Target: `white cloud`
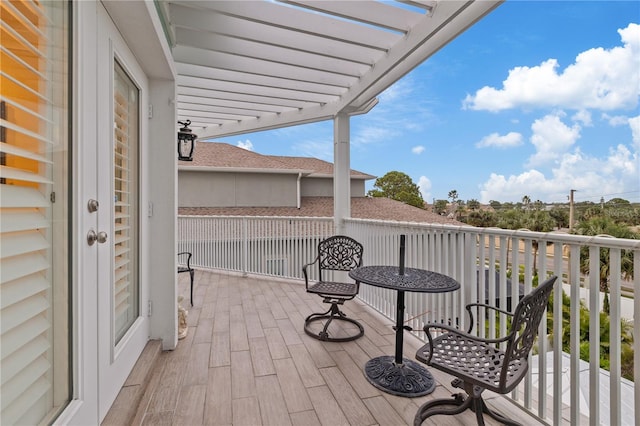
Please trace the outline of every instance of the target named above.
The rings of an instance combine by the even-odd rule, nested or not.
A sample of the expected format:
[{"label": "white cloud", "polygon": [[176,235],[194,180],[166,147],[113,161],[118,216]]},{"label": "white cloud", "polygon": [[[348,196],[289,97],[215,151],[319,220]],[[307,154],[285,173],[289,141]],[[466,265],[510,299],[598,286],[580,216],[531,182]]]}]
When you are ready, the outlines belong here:
[{"label": "white cloud", "polygon": [[528,161],[528,167],[534,167],[547,164],[560,158],[562,154],[568,151],[580,136],[580,126],[576,124],[570,127],[563,123],[560,118],[561,113],[546,115],[541,119],[535,120],[531,127],[533,133],[530,139],[536,150],[535,154],[530,157]]},{"label": "white cloud", "polygon": [[629,118],[626,116],[610,116],[609,114],[603,113],[602,115],[602,119],[607,121],[611,126],[615,127],[629,124]]},{"label": "white cloud", "polygon": [[333,143],[331,139],[322,140],[321,138],[317,140],[306,140],[303,142],[296,143],[293,147],[297,155],[307,157],[311,157],[320,159],[331,162],[334,160]]},{"label": "white cloud", "polygon": [[593,124],[591,114],[589,111],[585,110],[580,110],[571,117],[572,121],[578,122],[579,123],[583,126],[587,127],[591,127]]},{"label": "white cloud", "polygon": [[431,182],[426,176],[420,176],[417,185],[419,188],[421,194],[425,202],[430,202],[431,198],[431,193],[430,191],[432,187],[432,183]]},{"label": "white cloud", "polygon": [[481,193],[481,202],[486,203],[491,200],[510,201],[514,202],[520,200],[525,194],[534,199],[539,199],[552,202],[565,201],[570,189],[577,189],[580,193],[597,196],[628,191],[637,191],[640,172],[640,160],[637,150],[633,153],[626,145],[619,145],[610,149],[607,157],[600,159],[585,154],[578,149],[571,153],[565,153],[559,156],[557,166],[547,175],[536,169],[531,169],[520,174],[508,176],[492,173],[487,181],[480,185]]},{"label": "white cloud", "polygon": [[378,96],[380,102],[388,102],[402,99],[409,95],[414,91],[412,79],[409,77],[407,77],[399,80],[384,91]]},{"label": "white cloud", "polygon": [[425,151],[426,148],[424,146],[420,145],[413,147],[411,151],[413,153],[418,155]]},{"label": "white cloud", "polygon": [[252,142],[248,139],[243,142],[244,141],[238,141],[237,143],[237,147],[250,151],[253,151],[253,146]]},{"label": "white cloud", "polygon": [[496,111],[515,108],[553,107],[582,110],[588,108],[610,110],[622,108],[629,109],[637,107],[640,88],[640,25],[632,23],[625,28],[618,30],[623,45],[609,49],[593,48],[579,54],[574,63],[560,71],[557,59],[549,59],[534,67],[522,66],[510,70],[507,79],[503,81],[502,89],[485,86],[472,95],[467,95],[463,103],[465,109]]},{"label": "white cloud", "polygon": [[368,145],[395,143],[399,140],[407,140],[406,134],[415,134],[421,132],[427,124],[432,125],[436,117],[432,111],[431,98],[424,95],[421,81],[415,79],[411,75],[407,75],[391,86],[378,96],[379,102],[367,115],[353,117],[351,127],[352,134],[351,138],[352,146],[362,148]]},{"label": "white cloud", "polygon": [[[539,190],[543,189],[548,184],[544,174],[534,169],[516,176],[512,175],[507,178],[503,175],[492,173],[488,181],[482,184],[480,188],[481,198],[481,203],[487,203],[491,200],[510,201],[521,200],[524,195],[528,195],[531,197],[531,189],[536,188]],[[545,192],[553,188],[547,187]],[[533,199],[538,199],[534,195]],[[549,198],[540,198],[544,200]]]},{"label": "white cloud", "polygon": [[510,132],[505,135],[500,135],[497,133],[493,133],[483,138],[477,143],[476,142],[476,147],[480,148],[491,147],[502,148],[506,148],[518,146],[523,143],[521,134],[516,132]]},{"label": "white cloud", "polygon": [[374,144],[382,141],[395,139],[399,134],[393,127],[383,126],[367,126],[358,128],[351,136],[351,143],[354,145],[361,145]]}]

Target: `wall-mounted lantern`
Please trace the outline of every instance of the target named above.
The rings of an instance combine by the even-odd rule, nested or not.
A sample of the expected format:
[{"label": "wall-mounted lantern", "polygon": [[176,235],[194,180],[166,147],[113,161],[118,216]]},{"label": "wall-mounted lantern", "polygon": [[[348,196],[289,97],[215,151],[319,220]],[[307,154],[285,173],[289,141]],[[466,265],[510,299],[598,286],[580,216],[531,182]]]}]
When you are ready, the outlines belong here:
[{"label": "wall-mounted lantern", "polygon": [[179,129],[177,138],[177,142],[178,160],[187,161],[193,161],[193,153],[195,145],[195,141],[198,135],[192,133],[192,130],[188,127],[191,123],[190,119],[185,121],[178,121],[183,127]]}]

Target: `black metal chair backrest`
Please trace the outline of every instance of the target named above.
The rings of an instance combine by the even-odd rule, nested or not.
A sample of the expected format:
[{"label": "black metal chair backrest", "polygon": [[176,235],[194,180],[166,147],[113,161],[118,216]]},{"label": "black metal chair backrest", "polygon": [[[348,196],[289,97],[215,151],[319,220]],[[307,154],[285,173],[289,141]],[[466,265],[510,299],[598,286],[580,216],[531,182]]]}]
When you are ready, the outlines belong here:
[{"label": "black metal chair backrest", "polygon": [[192,269],[190,265],[191,259],[192,257],[192,253],[188,252],[181,252],[177,254],[178,258],[178,272],[184,272],[191,271]]},{"label": "black metal chair backrest", "polygon": [[362,262],[363,246],[351,237],[341,235],[337,235],[328,238],[322,241],[318,244],[318,264],[319,280],[322,281],[322,270],[349,271],[360,266]]},{"label": "black metal chair backrest", "polygon": [[508,383],[508,376],[511,368],[514,363],[525,363],[532,348],[538,333],[540,323],[547,307],[551,292],[558,276],[552,276],[533,290],[528,295],[524,296],[517,306],[512,319],[508,341],[500,379],[500,385],[501,387]]}]

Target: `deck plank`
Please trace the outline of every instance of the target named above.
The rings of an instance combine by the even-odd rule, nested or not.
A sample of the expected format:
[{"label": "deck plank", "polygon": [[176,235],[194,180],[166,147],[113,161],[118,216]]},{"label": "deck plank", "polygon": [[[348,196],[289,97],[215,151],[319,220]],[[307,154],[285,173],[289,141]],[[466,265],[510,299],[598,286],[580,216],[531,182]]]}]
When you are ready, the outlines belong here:
[{"label": "deck plank", "polygon": [[272,375],[276,373],[273,361],[270,354],[268,344],[265,337],[261,337],[259,338],[254,338],[249,340],[251,358],[253,363],[254,375],[257,376]]},{"label": "deck plank", "polygon": [[192,346],[191,353],[188,360],[184,366],[184,378],[183,385],[206,385],[208,380],[208,370],[211,347],[211,343],[195,343]]},{"label": "deck plank", "polygon": [[279,328],[269,328],[264,330],[268,345],[271,355],[274,360],[279,359],[285,358],[289,358],[290,356],[287,346]]},{"label": "deck plank", "polygon": [[342,409],[351,425],[371,425],[375,423],[375,420],[363,402],[344,376],[337,367],[329,367],[320,371],[333,395]]},{"label": "deck plank", "polygon": [[248,397],[246,398],[233,399],[233,426],[253,426],[260,425],[262,422],[260,415],[260,406],[257,397]]},{"label": "deck plank", "polygon": [[313,408],[305,387],[299,375],[292,357],[284,359],[274,360],[274,363],[277,374],[277,378],[289,412],[296,412],[305,411]]},{"label": "deck plank", "polygon": [[191,425],[193,426],[202,425],[204,420],[204,409],[207,386],[205,385],[188,385],[182,387],[178,398],[178,402],[176,406],[173,422],[174,424]]},{"label": "deck plank", "polygon": [[318,387],[310,388],[308,392],[316,413],[322,426],[348,426],[349,424],[347,418],[340,407],[334,396],[327,386],[320,386]]},{"label": "deck plank", "polygon": [[288,347],[290,353],[302,381],[305,387],[311,387],[324,385],[325,383],[323,378],[315,364],[313,359],[307,350],[306,346],[302,344],[298,345],[293,345]]},{"label": "deck plank", "polygon": [[205,403],[204,420],[204,424],[211,425],[231,425],[233,422],[233,403],[231,391],[232,386],[231,377],[231,370],[230,366],[224,366],[222,367],[210,368],[209,373],[209,379]]},{"label": "deck plank", "polygon": [[256,389],[260,408],[262,425],[284,426],[291,426],[291,422],[283,394],[279,385],[277,377],[275,375],[256,377]]}]

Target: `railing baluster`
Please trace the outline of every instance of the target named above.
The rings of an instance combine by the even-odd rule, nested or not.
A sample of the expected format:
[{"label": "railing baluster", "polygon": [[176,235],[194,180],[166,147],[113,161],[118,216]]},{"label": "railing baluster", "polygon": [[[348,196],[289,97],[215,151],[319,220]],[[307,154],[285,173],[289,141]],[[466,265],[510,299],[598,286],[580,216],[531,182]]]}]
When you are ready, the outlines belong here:
[{"label": "railing baluster", "polygon": [[[571,303],[570,308],[570,353],[571,357],[570,364],[570,374],[571,380],[570,389],[571,393],[570,398],[571,403],[569,408],[571,424],[579,424],[580,418],[580,377],[579,360],[580,344],[580,318],[579,303]],[[570,293],[570,297],[572,301],[580,301],[579,284],[579,263],[580,255],[578,246],[572,246],[571,251],[571,261],[569,267],[571,272]],[[562,377],[556,374],[555,379],[560,382]],[[561,398],[561,394],[553,396],[556,398]]]},{"label": "railing baluster", "polygon": [[[621,401],[621,390],[620,386],[621,378],[621,319],[620,314],[621,292],[621,250],[618,248],[609,248],[610,264],[610,272],[616,272],[610,275],[610,338],[610,350],[609,355],[610,363],[609,370],[610,372],[609,377],[610,401]],[[615,425],[622,424],[621,415],[621,408],[620,404],[610,404],[610,411],[609,424]]]},{"label": "railing baluster", "polygon": [[[640,288],[640,247],[633,252],[633,259],[634,275],[632,285],[634,291]],[[636,341],[634,341],[634,366],[633,370],[634,374],[633,376],[637,381],[640,377],[640,344]],[[633,306],[633,330],[640,330],[640,297],[634,297]],[[640,392],[636,387],[634,397],[634,411],[637,417],[640,413]]]},{"label": "railing baluster", "polygon": [[[600,417],[599,396],[599,392],[594,392],[590,390],[599,389],[600,383],[600,367],[599,363],[600,355],[600,344],[592,344],[589,349],[589,359],[598,360],[598,363],[590,363],[589,373],[590,387],[589,403],[593,408],[590,414],[590,424],[595,425],[599,424]],[[600,302],[599,298],[600,290],[600,273],[590,273],[588,282],[589,284],[589,312],[600,312]],[[588,261],[589,267],[589,271],[598,271],[600,260],[600,249],[595,246],[590,246],[588,252],[589,257]],[[600,336],[600,315],[591,315],[589,322],[589,336]]]}]

